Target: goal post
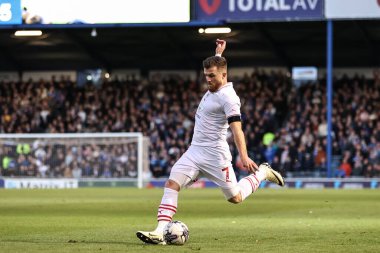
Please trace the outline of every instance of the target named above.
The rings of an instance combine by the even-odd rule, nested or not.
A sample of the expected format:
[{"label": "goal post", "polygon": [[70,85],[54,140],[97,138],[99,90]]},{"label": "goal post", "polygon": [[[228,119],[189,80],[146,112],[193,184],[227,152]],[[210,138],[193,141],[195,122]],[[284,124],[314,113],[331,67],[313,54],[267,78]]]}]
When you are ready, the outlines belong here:
[{"label": "goal post", "polygon": [[150,140],[139,132],[133,132],[129,133],[75,133],[53,134],[0,134],[0,154],[1,164],[0,176],[9,177],[63,178],[68,177],[80,179],[93,178],[121,178],[135,183],[138,188],[142,188],[144,183],[144,168],[147,169],[149,165],[148,146],[146,142]]}]

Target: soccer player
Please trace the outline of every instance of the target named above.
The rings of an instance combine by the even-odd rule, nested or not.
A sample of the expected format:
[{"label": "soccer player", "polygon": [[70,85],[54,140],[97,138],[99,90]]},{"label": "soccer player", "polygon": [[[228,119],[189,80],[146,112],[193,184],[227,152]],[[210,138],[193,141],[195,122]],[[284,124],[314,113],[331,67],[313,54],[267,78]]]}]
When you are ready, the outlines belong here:
[{"label": "soccer player", "polygon": [[[136,233],[137,237],[144,242],[152,244],[165,244],[163,233],[165,227],[172,219],[177,210],[178,193],[181,189],[190,185],[202,176],[207,178],[219,186],[228,201],[236,204],[241,202],[258,189],[261,181],[267,180],[284,187],[284,180],[280,174],[271,168],[268,163],[264,163],[259,166],[252,160],[248,156],[244,134],[242,130],[240,107],[240,100],[235,91],[232,83],[227,81],[227,61],[222,55],[226,47],[226,41],[217,39],[216,44],[216,55],[209,57],[203,61],[204,74],[208,85],[208,90],[203,97],[196,111],[194,133],[190,147],[173,166],[168,180],[166,181],[163,196],[159,206],[157,216],[158,224],[155,230],[150,232],[140,231]],[[227,141],[227,128],[230,127],[243,165],[251,174],[238,182],[232,167],[232,158]]]}]

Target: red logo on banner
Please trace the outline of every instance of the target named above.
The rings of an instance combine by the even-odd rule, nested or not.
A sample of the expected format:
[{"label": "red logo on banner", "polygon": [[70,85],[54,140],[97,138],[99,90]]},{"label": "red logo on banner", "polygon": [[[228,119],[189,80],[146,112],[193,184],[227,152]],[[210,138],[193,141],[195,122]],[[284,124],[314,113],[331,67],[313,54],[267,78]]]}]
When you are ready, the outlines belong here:
[{"label": "red logo on banner", "polygon": [[212,4],[210,5],[209,6],[208,0],[200,0],[198,1],[203,11],[209,15],[211,15],[216,12],[219,7],[221,3],[221,0],[212,0]]}]

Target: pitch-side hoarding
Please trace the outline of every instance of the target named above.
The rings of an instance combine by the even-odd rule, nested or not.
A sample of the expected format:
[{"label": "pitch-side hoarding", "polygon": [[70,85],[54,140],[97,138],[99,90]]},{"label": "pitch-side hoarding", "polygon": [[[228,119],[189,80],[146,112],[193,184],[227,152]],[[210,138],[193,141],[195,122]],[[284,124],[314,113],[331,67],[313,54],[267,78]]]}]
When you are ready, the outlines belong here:
[{"label": "pitch-side hoarding", "polygon": [[73,188],[78,188],[78,180],[76,179],[51,179],[29,178],[5,178],[4,181],[4,188],[11,189],[19,189],[26,188],[37,189],[35,188],[42,189],[52,189]]},{"label": "pitch-side hoarding", "polygon": [[[356,178],[288,178],[285,182],[285,188],[308,189],[322,189],[326,188],[341,189],[380,189],[380,179]],[[202,178],[189,187],[193,188],[213,188],[218,187],[217,185],[207,179]],[[155,180],[151,180],[147,186],[149,188],[159,187],[160,188],[164,187],[165,181],[163,180],[157,179]],[[261,181],[260,188],[269,188],[284,189],[276,184],[265,181]]]}]

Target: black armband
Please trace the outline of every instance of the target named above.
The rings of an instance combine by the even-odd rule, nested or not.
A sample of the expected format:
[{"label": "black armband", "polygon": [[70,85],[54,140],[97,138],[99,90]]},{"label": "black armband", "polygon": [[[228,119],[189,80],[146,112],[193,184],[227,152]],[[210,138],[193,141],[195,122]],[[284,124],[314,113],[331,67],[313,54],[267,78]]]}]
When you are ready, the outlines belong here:
[{"label": "black armband", "polygon": [[231,124],[232,122],[241,121],[241,116],[239,115],[234,115],[236,116],[232,116],[227,119],[228,120],[228,124]]}]

